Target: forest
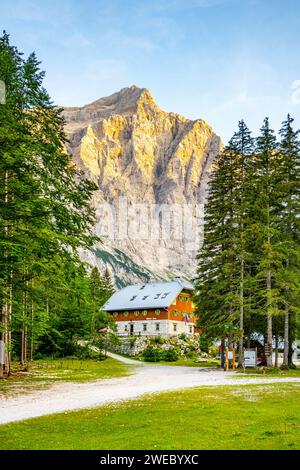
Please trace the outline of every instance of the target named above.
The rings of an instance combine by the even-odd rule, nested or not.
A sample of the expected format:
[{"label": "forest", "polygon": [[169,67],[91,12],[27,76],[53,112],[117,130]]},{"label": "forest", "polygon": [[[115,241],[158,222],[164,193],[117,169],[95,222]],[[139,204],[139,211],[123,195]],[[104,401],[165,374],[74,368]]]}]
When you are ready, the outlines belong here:
[{"label": "forest", "polygon": [[62,110],[54,105],[43,85],[44,74],[34,52],[25,59],[22,53],[10,43],[9,36],[4,32],[0,40],[0,81],[5,84],[5,100],[0,106],[0,324],[0,377],[10,374],[12,359],[18,359],[23,367],[33,358],[47,355],[54,357],[72,355],[77,345],[73,338],[93,335],[97,328],[107,324],[107,319],[100,308],[114,290],[108,269],[100,274],[97,268],[92,268],[81,261],[77,251],[79,247],[92,247],[97,238],[93,235],[94,211],[91,204],[91,197],[96,188],[73,164],[70,156],[66,151],[66,137],[63,130]]},{"label": "forest", "polygon": [[264,344],[267,366],[273,367],[272,349],[277,353],[279,345],[284,343],[283,367],[292,367],[293,342],[299,337],[300,249],[299,243],[300,205],[300,151],[299,130],[293,129],[293,119],[289,114],[280,129],[278,139],[270,126],[269,119],[265,118],[258,137],[253,138],[243,119],[239,122],[238,129],[217,159],[209,184],[209,192],[205,209],[204,242],[198,254],[198,273],[196,281],[196,300],[199,323],[208,337],[222,339],[223,344],[237,345],[239,353],[239,366],[243,366],[243,351],[254,337],[261,337]]}]

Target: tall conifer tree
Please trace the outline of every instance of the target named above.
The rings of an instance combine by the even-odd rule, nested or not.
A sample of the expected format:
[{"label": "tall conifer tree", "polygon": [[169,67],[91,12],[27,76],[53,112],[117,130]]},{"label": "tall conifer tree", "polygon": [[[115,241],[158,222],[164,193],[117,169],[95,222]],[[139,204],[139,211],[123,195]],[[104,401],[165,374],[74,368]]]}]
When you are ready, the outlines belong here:
[{"label": "tall conifer tree", "polygon": [[285,280],[284,305],[285,309],[284,334],[284,355],[283,364],[289,366],[289,351],[290,349],[289,338],[293,337],[290,326],[290,318],[299,312],[299,302],[300,256],[300,151],[299,130],[295,131],[292,126],[294,120],[288,115],[279,132],[281,137],[279,145],[279,150],[280,166],[278,178],[278,184],[281,189],[280,226],[282,240],[286,247],[287,256],[285,262]]}]

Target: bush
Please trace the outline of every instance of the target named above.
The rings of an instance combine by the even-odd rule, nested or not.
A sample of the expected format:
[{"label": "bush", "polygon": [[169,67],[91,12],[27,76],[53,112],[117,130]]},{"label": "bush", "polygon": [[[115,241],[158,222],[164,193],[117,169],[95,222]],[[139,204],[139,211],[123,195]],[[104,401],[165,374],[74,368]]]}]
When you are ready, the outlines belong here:
[{"label": "bush", "polygon": [[133,348],[136,342],[137,338],[136,336],[130,336],[129,338],[129,342],[130,348]]},{"label": "bush", "polygon": [[74,355],[76,358],[83,359],[103,360],[105,357],[103,353],[101,352],[94,351],[89,347],[85,347],[77,346],[77,347],[74,351]]},{"label": "bush", "polygon": [[178,360],[179,356],[179,355],[178,351],[174,348],[170,348],[166,350],[164,350],[162,351],[160,356],[161,358],[161,360],[169,362],[174,362]]},{"label": "bush", "polygon": [[212,345],[210,346],[209,347],[209,354],[214,357],[215,357],[219,354],[219,350],[217,346],[213,345]]},{"label": "bush", "polygon": [[187,337],[185,333],[181,333],[178,337],[179,339],[184,341],[188,338]]},{"label": "bush", "polygon": [[185,354],[184,354],[186,358],[192,359],[196,359],[198,356],[196,352],[194,351],[196,350],[188,350],[190,351],[185,351]]},{"label": "bush", "polygon": [[160,344],[160,345],[165,343],[164,337],[163,339],[161,336],[154,336],[156,337],[151,337],[149,338],[149,342],[152,344]]},{"label": "bush", "polygon": [[161,355],[162,351],[160,348],[156,348],[151,346],[148,346],[143,352],[143,357],[144,361],[149,362],[159,362],[161,358]]},{"label": "bush", "polygon": [[200,350],[206,353],[209,353],[209,347],[210,347],[212,342],[211,339],[204,334],[203,333],[199,335],[199,344]]}]

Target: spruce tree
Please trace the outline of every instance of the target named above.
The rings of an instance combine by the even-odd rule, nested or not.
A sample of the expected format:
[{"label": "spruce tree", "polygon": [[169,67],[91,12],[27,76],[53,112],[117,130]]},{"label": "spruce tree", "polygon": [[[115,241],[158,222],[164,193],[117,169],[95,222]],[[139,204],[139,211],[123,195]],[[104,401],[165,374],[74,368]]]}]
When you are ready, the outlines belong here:
[{"label": "spruce tree", "polygon": [[298,302],[300,271],[300,248],[300,223],[299,219],[300,209],[300,151],[299,130],[295,131],[292,125],[294,120],[288,115],[279,132],[281,139],[279,146],[279,153],[280,163],[278,183],[281,190],[280,223],[280,229],[282,237],[282,242],[286,245],[287,256],[285,262],[285,272],[284,305],[285,310],[284,333],[284,353],[283,366],[289,366],[289,339],[291,331],[289,320],[291,316],[296,316],[299,311],[299,300]]},{"label": "spruce tree", "polygon": [[256,150],[255,157],[253,161],[253,170],[254,178],[253,183],[252,202],[253,208],[251,224],[251,230],[255,235],[255,245],[252,247],[253,255],[256,259],[256,284],[255,288],[258,311],[266,317],[267,324],[266,337],[266,352],[267,366],[272,368],[272,345],[273,341],[272,324],[272,316],[279,313],[280,305],[280,276],[282,273],[282,248],[280,242],[280,237],[278,213],[278,207],[280,198],[280,194],[277,183],[278,167],[278,156],[276,138],[272,129],[270,129],[268,117],[266,118],[261,129],[261,134],[256,141]]},{"label": "spruce tree", "polygon": [[213,336],[222,332],[226,326],[230,325],[236,331],[237,312],[239,311],[238,284],[237,277],[238,265],[234,251],[235,223],[234,214],[234,201],[235,181],[232,169],[236,158],[236,153],[232,141],[228,144],[217,160],[210,179],[207,201],[205,206],[204,229],[204,238],[203,245],[197,256],[198,266],[197,277],[195,281],[195,295],[196,311],[205,334]]},{"label": "spruce tree", "polygon": [[233,203],[234,203],[235,227],[235,232],[234,248],[239,265],[239,273],[238,271],[239,285],[240,312],[239,321],[239,348],[238,363],[240,367],[244,364],[244,318],[247,307],[247,284],[251,275],[251,267],[249,267],[250,257],[248,241],[249,207],[249,199],[252,189],[252,181],[250,169],[254,150],[254,140],[251,136],[251,133],[243,120],[238,123],[238,131],[233,135],[232,142],[236,155],[232,171],[234,173],[235,187]]},{"label": "spruce tree", "polygon": [[90,284],[91,298],[92,303],[91,324],[91,335],[94,336],[95,332],[97,315],[101,308],[103,304],[102,282],[99,271],[97,267],[93,267],[91,271],[89,280]]}]

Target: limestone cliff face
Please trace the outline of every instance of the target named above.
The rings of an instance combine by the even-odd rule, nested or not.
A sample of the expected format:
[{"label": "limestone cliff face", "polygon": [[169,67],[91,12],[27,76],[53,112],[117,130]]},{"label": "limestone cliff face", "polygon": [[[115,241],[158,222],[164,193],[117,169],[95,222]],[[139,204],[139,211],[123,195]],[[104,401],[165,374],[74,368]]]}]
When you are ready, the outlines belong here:
[{"label": "limestone cliff face", "polygon": [[[117,284],[145,279],[146,276],[166,278],[174,274],[189,277],[195,274],[195,255],[199,240],[194,244],[190,233],[187,237],[174,236],[176,221],[171,235],[166,237],[137,236],[132,227],[119,234],[117,226],[125,208],[120,209],[119,197],[125,196],[130,219],[138,219],[130,213],[135,204],[143,204],[140,209],[147,212],[162,204],[167,208],[171,204],[180,207],[183,213],[185,207],[203,205],[210,168],[221,147],[220,138],[214,134],[212,128],[201,119],[192,121],[177,114],[164,112],[157,106],[148,90],[132,86],[110,96],[98,100],[81,108],[66,108],[64,112],[70,151],[76,164],[84,170],[88,177],[97,182],[99,189],[94,198],[94,203],[99,210],[99,222],[96,229],[102,236],[103,243],[92,253],[83,254],[89,261],[100,266],[107,265],[116,278]],[[109,235],[103,235],[103,202],[111,204],[115,209],[114,229],[110,218],[108,230]],[[195,229],[202,224],[195,212],[191,217]],[[147,231],[151,233],[151,220]]]}]

